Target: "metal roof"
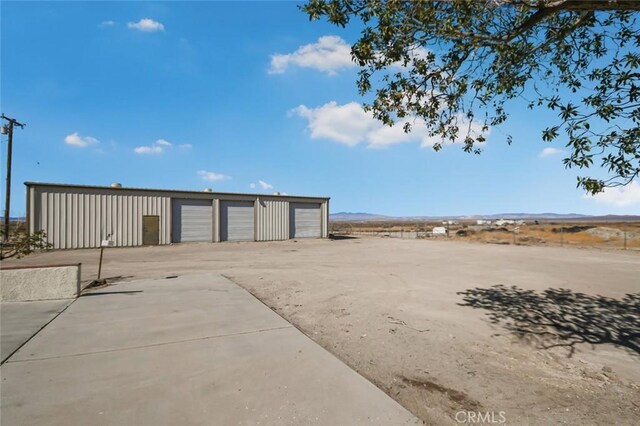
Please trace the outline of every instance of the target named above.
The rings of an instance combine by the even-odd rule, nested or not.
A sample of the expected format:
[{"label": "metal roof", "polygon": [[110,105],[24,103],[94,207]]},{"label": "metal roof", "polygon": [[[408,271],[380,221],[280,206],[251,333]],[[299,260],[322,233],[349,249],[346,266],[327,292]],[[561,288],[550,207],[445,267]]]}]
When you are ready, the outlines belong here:
[{"label": "metal roof", "polygon": [[304,199],[325,200],[329,200],[331,197],[321,196],[306,196],[274,194],[256,193],[211,192],[188,190],[164,189],[125,187],[119,187],[92,185],[69,184],[59,183],[52,183],[27,181],[23,183],[28,187],[33,186],[60,187],[68,188],[112,190],[117,191],[122,190],[139,191],[154,192],[179,193],[206,194],[217,195],[246,196],[263,197],[267,196],[272,197],[293,198]]}]

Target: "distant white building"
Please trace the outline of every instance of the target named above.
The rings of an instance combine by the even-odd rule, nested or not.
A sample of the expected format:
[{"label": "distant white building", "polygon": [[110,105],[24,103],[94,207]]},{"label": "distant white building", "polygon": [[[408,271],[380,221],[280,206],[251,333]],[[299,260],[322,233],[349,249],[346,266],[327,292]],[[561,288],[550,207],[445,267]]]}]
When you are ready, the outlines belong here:
[{"label": "distant white building", "polygon": [[447,235],[447,229],[444,227],[433,227],[432,231],[432,235]]},{"label": "distant white building", "polygon": [[487,220],[479,219],[481,220],[476,220],[476,224],[479,225],[491,225],[492,221],[491,220]]}]

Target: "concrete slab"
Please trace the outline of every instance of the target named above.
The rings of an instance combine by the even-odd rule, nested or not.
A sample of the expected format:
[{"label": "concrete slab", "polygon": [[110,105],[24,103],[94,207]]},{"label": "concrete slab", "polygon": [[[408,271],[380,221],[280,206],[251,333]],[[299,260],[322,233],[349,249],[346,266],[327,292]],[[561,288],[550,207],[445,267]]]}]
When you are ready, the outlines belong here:
[{"label": "concrete slab", "polygon": [[305,336],[248,293],[223,277],[208,274],[167,280],[148,280],[125,283],[81,297],[53,322],[24,346],[2,366],[2,385],[1,400],[3,425],[34,424],[304,424],[418,424],[417,419],[385,394]]},{"label": "concrete slab", "polygon": [[216,273],[195,276],[183,276],[173,279],[146,280],[127,282],[97,290],[84,295],[60,317],[48,326],[45,335],[35,337],[27,348],[16,353],[12,361],[66,356],[162,344],[179,340],[187,341],[196,339],[291,326],[287,321],[276,315],[244,290]]},{"label": "concrete slab", "polygon": [[17,349],[26,342],[44,326],[69,305],[73,300],[68,299],[64,300],[35,301],[29,302],[2,302],[0,305],[0,355],[3,362]]}]

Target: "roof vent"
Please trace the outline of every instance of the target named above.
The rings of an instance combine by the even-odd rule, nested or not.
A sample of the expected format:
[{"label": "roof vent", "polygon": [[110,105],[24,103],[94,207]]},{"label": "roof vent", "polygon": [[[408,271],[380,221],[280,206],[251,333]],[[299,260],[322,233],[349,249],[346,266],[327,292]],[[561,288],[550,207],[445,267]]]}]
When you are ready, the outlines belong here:
[{"label": "roof vent", "polygon": [[122,184],[117,182],[115,182],[111,184],[111,187],[114,188],[122,188]]},{"label": "roof vent", "polygon": [[205,191],[204,192],[208,193],[212,193],[213,192],[212,188],[207,188],[203,190]]}]

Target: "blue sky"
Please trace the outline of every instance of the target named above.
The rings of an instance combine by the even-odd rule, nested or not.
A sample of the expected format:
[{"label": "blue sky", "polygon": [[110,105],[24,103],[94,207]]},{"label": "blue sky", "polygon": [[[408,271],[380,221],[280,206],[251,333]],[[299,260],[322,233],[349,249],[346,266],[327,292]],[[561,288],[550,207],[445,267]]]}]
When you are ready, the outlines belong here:
[{"label": "blue sky", "polygon": [[[1,112],[28,124],[23,130],[15,130],[11,216],[25,214],[24,180],[99,185],[121,182],[123,186],[199,190],[209,187],[222,192],[257,192],[331,196],[331,211],[355,211],[394,215],[454,215],[511,212],[573,212],[589,214],[640,214],[640,184],[610,191],[593,199],[575,187],[576,172],[562,167],[562,145],[543,143],[539,134],[553,116],[512,104],[508,124],[491,130],[483,155],[466,155],[458,145],[449,145],[436,154],[421,134],[405,135],[395,129],[384,129],[361,110],[363,101],[356,89],[357,69],[349,62],[349,45],[357,39],[358,28],[341,29],[323,22],[312,22],[291,2],[1,2]],[[3,175],[7,139],[2,135]],[[511,132],[515,143],[508,147],[503,139]]]}]

